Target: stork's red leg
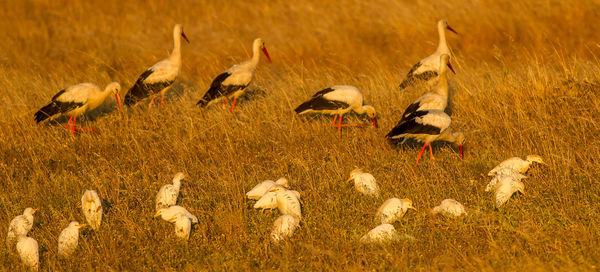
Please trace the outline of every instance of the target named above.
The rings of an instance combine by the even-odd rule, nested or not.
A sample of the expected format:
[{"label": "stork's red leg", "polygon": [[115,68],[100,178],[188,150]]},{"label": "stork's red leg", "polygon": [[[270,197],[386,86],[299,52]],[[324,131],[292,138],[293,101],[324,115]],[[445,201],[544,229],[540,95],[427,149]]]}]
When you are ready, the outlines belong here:
[{"label": "stork's red leg", "polygon": [[335,114],[332,125],[334,128],[336,126],[336,122],[338,117],[338,114]]},{"label": "stork's red leg", "polygon": [[233,114],[234,110],[236,102],[237,97],[234,97],[234,98],[231,109],[230,110]]},{"label": "stork's red leg", "polygon": [[155,93],[153,96],[152,94],[152,97],[149,103],[148,109],[150,110],[154,101],[155,97]]},{"label": "stork's red leg", "polygon": [[422,156],[422,154],[424,151],[427,145],[427,143],[425,143],[420,151],[418,155],[417,160],[415,167],[417,166]]},{"label": "stork's red leg", "polygon": [[343,114],[340,114],[339,116],[338,131],[338,135],[340,139],[341,137],[341,132],[342,124]]},{"label": "stork's red leg", "polygon": [[163,103],[164,99],[164,93],[161,93],[161,98],[159,106],[159,108],[162,108]]},{"label": "stork's red leg", "polygon": [[70,129],[70,126],[69,125],[71,124],[73,117],[74,116],[70,116],[70,120],[69,118],[68,122],[66,126],[66,129]]},{"label": "stork's red leg", "polygon": [[73,136],[75,136],[76,120],[77,117],[75,116],[73,116],[72,131]]},{"label": "stork's red leg", "polygon": [[434,160],[435,159],[432,153],[432,148],[431,143],[427,144],[429,145],[430,157],[431,160]]}]

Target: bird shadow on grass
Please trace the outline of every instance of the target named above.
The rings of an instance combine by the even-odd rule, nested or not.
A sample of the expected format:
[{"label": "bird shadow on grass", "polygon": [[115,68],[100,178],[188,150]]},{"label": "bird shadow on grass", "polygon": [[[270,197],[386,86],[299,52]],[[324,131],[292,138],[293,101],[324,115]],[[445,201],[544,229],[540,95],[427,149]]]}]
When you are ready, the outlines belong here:
[{"label": "bird shadow on grass", "polygon": [[[402,144],[403,139],[401,138],[399,139],[388,139],[388,142],[392,148],[392,149],[397,150],[401,150],[403,151],[417,149],[419,150],[423,147],[423,143],[412,139],[408,139]],[[445,141],[436,141],[431,143],[433,151],[438,150],[444,148],[449,148],[453,150],[457,151],[457,147],[453,144]]]}]

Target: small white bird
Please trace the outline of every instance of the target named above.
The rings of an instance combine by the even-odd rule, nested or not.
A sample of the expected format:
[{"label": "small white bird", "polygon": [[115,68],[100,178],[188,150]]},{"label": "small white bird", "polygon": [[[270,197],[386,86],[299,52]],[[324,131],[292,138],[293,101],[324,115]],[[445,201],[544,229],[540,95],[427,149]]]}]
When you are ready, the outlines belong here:
[{"label": "small white bird", "polygon": [[242,95],[250,83],[252,79],[260,58],[260,51],[261,49],[271,64],[271,60],[264,43],[264,41],[260,38],[258,38],[253,41],[253,55],[251,59],[231,67],[221,74],[216,77],[212,82],[210,87],[203,96],[197,103],[198,106],[203,107],[211,104],[224,98],[226,103],[229,99],[233,98],[233,102],[231,110],[233,112],[237,98]]},{"label": "small white bird", "polygon": [[277,186],[270,191],[276,193],[277,202],[277,206],[279,210],[282,214],[287,214],[295,216],[300,220],[302,217],[301,210],[301,206],[299,198],[299,193],[295,191],[286,189],[282,186]]},{"label": "small white bird", "polygon": [[266,193],[254,204],[253,208],[256,209],[273,209],[277,208],[277,194],[274,192],[270,191]]},{"label": "small white bird", "polygon": [[393,225],[384,223],[374,228],[359,239],[363,243],[381,243],[397,241],[403,239],[413,240],[412,236],[402,235],[398,234]]},{"label": "small white bird", "polygon": [[[317,113],[334,115],[333,126],[338,128],[339,137],[341,137],[341,128],[344,126],[361,126],[364,124],[346,124],[342,125],[342,121],[343,115],[351,111],[353,111],[358,114],[366,114],[371,120],[375,128],[378,129],[375,108],[369,105],[364,105],[363,96],[356,87],[347,85],[338,85],[321,90],[316,93],[307,101],[298,106],[295,110],[296,113],[300,115],[308,113]],[[337,119],[339,115],[339,121]],[[336,119],[338,122],[336,125]]]},{"label": "small white bird", "polygon": [[405,199],[391,198],[386,200],[377,211],[375,216],[377,221],[378,222],[390,224],[402,218],[409,209],[417,210],[413,205],[412,201],[409,199]]},{"label": "small white bird", "polygon": [[527,178],[528,177],[511,168],[506,167],[504,168],[497,169],[494,176],[490,182],[488,184],[485,189],[486,193],[494,190],[498,181],[504,176],[509,176],[514,179],[520,181],[525,178]]},{"label": "small white bird", "polygon": [[376,180],[372,174],[363,172],[361,169],[355,168],[357,169],[352,170],[350,174],[350,178],[346,182],[352,181],[353,179],[355,189],[359,192],[366,195],[375,196],[379,196],[379,188],[377,184]]},{"label": "small white bird", "polygon": [[8,249],[11,249],[14,245],[19,235],[23,235],[26,236],[32,228],[34,221],[34,215],[37,210],[29,207],[24,210],[23,214],[15,217],[10,222],[6,239],[6,245]]},{"label": "small white bird", "polygon": [[199,222],[197,217],[190,212],[185,208],[181,206],[175,205],[174,205],[167,208],[162,208],[157,211],[154,216],[155,218],[159,216],[164,220],[170,222],[179,215],[183,215],[186,216],[191,219],[192,223],[196,223],[195,224]]},{"label": "small white bird", "polygon": [[91,83],[82,83],[74,85],[62,90],[52,97],[51,102],[42,108],[34,114],[35,121],[39,123],[49,118],[52,119],[62,116],[71,116],[66,126],[67,129],[71,130],[74,136],[76,130],[90,130],[96,132],[93,128],[88,128],[76,127],[76,123],[77,117],[82,115],[89,111],[99,107],[109,95],[114,94],[120,111],[122,111],[120,97],[119,93],[121,88],[120,84],[116,82],[112,82],[102,91],[99,87]]},{"label": "small white bird", "polygon": [[500,177],[495,189],[495,204],[496,208],[499,208],[505,204],[511,197],[516,191],[520,192],[524,195],[524,183],[510,176],[503,176]]},{"label": "small white bird", "polygon": [[166,184],[162,186],[156,196],[156,204],[155,206],[156,210],[163,208],[167,208],[171,206],[176,204],[180,189],[181,185],[181,180],[185,177],[184,173],[180,172],[175,175],[172,181],[172,184]]},{"label": "small white bird", "polygon": [[539,155],[528,155],[525,160],[518,157],[513,157],[506,160],[502,162],[495,167],[490,171],[489,170],[488,176],[494,176],[499,169],[504,168],[511,168],[518,172],[523,173],[527,172],[532,163],[538,163],[543,165],[547,165],[546,164]]},{"label": "small white bird", "polygon": [[77,248],[79,236],[79,229],[86,226],[85,224],[80,224],[76,221],[72,221],[60,234],[58,238],[58,254],[60,257],[67,258],[73,254]]},{"label": "small white bird", "polygon": [[271,240],[275,243],[277,243],[287,238],[292,236],[295,230],[298,226],[300,221],[299,218],[289,214],[284,214],[279,217],[274,223],[270,236]]},{"label": "small white bird", "polygon": [[[440,56],[444,54],[450,55],[450,51],[447,44],[445,33],[445,28],[457,34],[459,34],[449,26],[446,20],[439,20],[437,24],[439,39],[438,47],[434,53],[415,64],[408,73],[405,80],[399,85],[400,89],[403,89],[419,81],[428,81],[438,76],[438,73],[442,66],[438,61]],[[449,61],[447,62],[447,66],[455,73]]]},{"label": "small white bird", "polygon": [[271,180],[266,180],[260,183],[253,187],[250,191],[246,193],[247,198],[251,199],[258,200],[266,193],[275,186],[278,185],[285,186],[283,187],[288,187],[288,180],[283,177],[274,182]]},{"label": "small white bird", "polygon": [[82,207],[83,212],[87,222],[93,230],[98,230],[100,226],[102,220],[102,216],[103,210],[101,201],[96,191],[92,190],[86,190],[83,195],[81,199]]},{"label": "small white bird", "polygon": [[17,252],[20,257],[21,261],[27,266],[32,269],[37,271],[39,268],[39,249],[37,241],[33,238],[22,235],[17,236],[17,242],[16,246]]},{"label": "small white bird", "polygon": [[168,220],[169,222],[174,223],[175,227],[175,233],[176,237],[186,240],[188,240],[191,232],[192,222],[193,219],[184,214],[177,214],[175,217]]},{"label": "small white bird", "polygon": [[161,98],[159,107],[162,107],[165,93],[172,85],[179,74],[181,67],[181,36],[189,43],[188,39],[184,33],[182,25],[178,24],[173,27],[173,34],[174,48],[169,57],[155,64],[140,75],[134,85],[129,90],[125,97],[125,105],[130,106],[149,96],[152,96],[149,106],[150,109],[157,93],[161,93]]},{"label": "small white bird", "polygon": [[436,214],[440,213],[445,216],[451,216],[458,217],[462,215],[466,215],[467,213],[464,206],[459,202],[453,199],[444,199],[441,203],[441,204],[437,206],[432,209],[432,214]]}]

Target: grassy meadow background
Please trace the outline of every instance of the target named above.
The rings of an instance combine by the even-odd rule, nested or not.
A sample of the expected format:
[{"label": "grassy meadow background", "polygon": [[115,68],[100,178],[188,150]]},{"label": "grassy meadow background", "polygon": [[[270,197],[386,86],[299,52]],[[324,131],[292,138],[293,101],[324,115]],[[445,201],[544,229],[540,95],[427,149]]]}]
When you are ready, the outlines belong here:
[{"label": "grassy meadow background", "polygon": [[[42,271],[307,270],[596,270],[600,261],[599,117],[600,2],[579,0],[455,1],[191,1],[127,1],[9,0],[0,2],[0,216],[0,237],[3,242],[9,221],[29,206],[39,208],[31,235],[40,245]],[[395,125],[405,107],[426,90],[423,86],[400,91],[397,87],[412,65],[435,50],[438,40],[435,22],[444,17],[461,35],[446,32],[457,74],[451,75],[453,127],[466,133],[465,158],[461,161],[452,147],[436,145],[434,162],[426,156],[416,171],[412,170],[419,147],[399,149],[389,145],[383,136]],[[164,109],[147,111],[147,101],[121,115],[114,111],[113,101],[79,124],[99,129],[100,135],[81,133],[75,138],[58,123],[36,125],[32,115],[62,88],[85,81],[103,86],[117,80],[126,91],[146,68],[166,57],[172,48],[172,27],[179,22],[192,43],[183,43],[182,73],[167,97]],[[355,85],[377,110],[380,128],[344,128],[341,140],[330,125],[331,117],[298,117],[292,109],[319,89],[338,84]],[[278,212],[257,212],[243,195],[257,182],[286,176],[303,197],[303,224],[290,241],[273,246],[268,236]],[[233,115],[217,106],[201,109],[194,106],[215,76],[234,64],[250,58],[252,39],[262,36],[273,60],[272,66],[262,57],[247,100],[240,101]],[[494,210],[491,194],[484,192],[487,171],[507,157],[540,154],[550,166],[530,169],[524,195],[515,195],[502,210]],[[175,240],[172,224],[152,218],[156,191],[180,170],[188,174],[178,201],[201,219],[187,243]],[[360,245],[358,238],[376,225],[373,216],[378,206],[388,197],[411,198],[419,211],[411,211],[394,227],[416,239],[387,245]],[[76,255],[68,261],[56,258],[58,233],[72,220],[84,221],[80,201],[84,189],[95,189],[107,203],[100,231],[83,230]],[[364,197],[344,182],[356,166],[375,175],[382,190],[381,198]],[[429,214],[430,209],[446,198],[455,198],[467,207],[469,216],[453,220]],[[23,270],[19,260],[2,245],[0,249],[0,270]],[[362,117],[349,115],[345,122],[356,122]]]}]

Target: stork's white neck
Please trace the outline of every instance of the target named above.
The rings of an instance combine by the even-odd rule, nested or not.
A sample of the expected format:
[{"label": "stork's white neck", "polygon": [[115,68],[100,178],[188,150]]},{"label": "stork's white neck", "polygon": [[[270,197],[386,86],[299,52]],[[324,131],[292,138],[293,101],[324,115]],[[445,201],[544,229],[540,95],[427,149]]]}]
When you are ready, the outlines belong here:
[{"label": "stork's white neck", "polygon": [[174,29],[173,36],[174,43],[174,47],[172,52],[169,58],[171,61],[180,62],[181,60],[181,33],[176,29]]},{"label": "stork's white neck", "polygon": [[366,113],[367,109],[371,106],[367,105],[362,105],[362,106],[355,109],[353,110],[358,114],[362,114]]},{"label": "stork's white neck", "polygon": [[439,76],[438,77],[438,82],[433,91],[438,94],[444,97],[447,99],[448,95],[448,90],[447,69],[448,71],[447,62],[442,61],[440,64]]},{"label": "stork's white neck", "polygon": [[445,33],[445,29],[446,27],[444,22],[440,21],[438,24],[439,43],[436,52],[437,53],[441,55],[442,54],[449,54],[449,50],[447,46],[446,38]]},{"label": "stork's white neck", "polygon": [[251,60],[251,64],[254,68],[255,67],[258,65],[260,58],[260,48],[261,44],[258,42],[254,42],[253,45],[253,55]]}]

